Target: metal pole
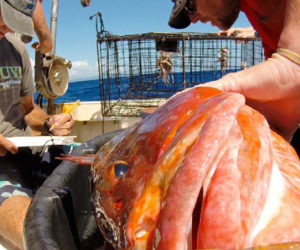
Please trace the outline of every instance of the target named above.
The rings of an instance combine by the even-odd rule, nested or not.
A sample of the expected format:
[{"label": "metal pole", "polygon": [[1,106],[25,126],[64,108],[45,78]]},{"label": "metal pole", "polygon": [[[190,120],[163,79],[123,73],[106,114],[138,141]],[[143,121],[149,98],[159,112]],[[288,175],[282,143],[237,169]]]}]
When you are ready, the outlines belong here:
[{"label": "metal pole", "polygon": [[183,34],[182,39],[182,69],[183,85],[183,89],[186,89],[186,76],[185,61],[185,37]]},{"label": "metal pole", "polygon": [[[51,54],[52,58],[54,57],[56,50],[56,36],[57,24],[58,8],[59,0],[52,0],[52,8],[51,15],[50,30],[52,37],[53,41],[53,45]],[[47,98],[48,103],[47,112],[48,114],[53,115],[55,112],[54,102],[54,98]]]},{"label": "metal pole", "polygon": [[51,17],[50,30],[52,35],[53,41],[52,55],[55,55],[56,45],[56,36],[57,24],[58,10],[59,0],[52,0],[52,8]]}]

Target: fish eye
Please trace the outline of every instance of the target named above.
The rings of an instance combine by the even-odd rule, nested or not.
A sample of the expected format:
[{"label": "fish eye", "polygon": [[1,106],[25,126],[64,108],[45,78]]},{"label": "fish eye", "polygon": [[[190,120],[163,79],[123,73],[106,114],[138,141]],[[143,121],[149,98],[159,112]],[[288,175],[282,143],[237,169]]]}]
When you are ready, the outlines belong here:
[{"label": "fish eye", "polygon": [[129,167],[127,163],[123,162],[119,162],[115,164],[114,167],[114,173],[116,177],[121,178],[128,172]]}]

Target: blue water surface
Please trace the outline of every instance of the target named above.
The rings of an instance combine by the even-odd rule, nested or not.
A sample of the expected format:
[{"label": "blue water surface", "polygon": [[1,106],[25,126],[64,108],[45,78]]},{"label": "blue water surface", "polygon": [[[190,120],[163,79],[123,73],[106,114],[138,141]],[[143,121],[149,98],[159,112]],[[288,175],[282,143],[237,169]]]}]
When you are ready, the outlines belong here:
[{"label": "blue water surface", "polygon": [[[182,82],[183,82],[182,74],[175,72],[173,82],[168,84],[164,83],[161,78],[159,80],[155,75],[147,74],[141,76],[121,77],[117,79],[111,78],[102,80],[103,87],[102,96],[103,100],[131,99],[164,98],[168,98],[183,88]],[[74,102],[79,99],[82,101],[101,101],[99,82],[98,78],[93,80],[80,81],[74,82],[70,82],[67,92],[63,96],[55,98],[55,103]],[[220,71],[204,71],[200,72],[186,72],[185,78],[186,82],[186,88],[192,87],[199,84],[219,79],[222,76]],[[38,93],[35,93],[34,97],[37,99]],[[44,103],[48,102],[44,97],[43,102]],[[229,70],[224,73],[233,72]]]}]

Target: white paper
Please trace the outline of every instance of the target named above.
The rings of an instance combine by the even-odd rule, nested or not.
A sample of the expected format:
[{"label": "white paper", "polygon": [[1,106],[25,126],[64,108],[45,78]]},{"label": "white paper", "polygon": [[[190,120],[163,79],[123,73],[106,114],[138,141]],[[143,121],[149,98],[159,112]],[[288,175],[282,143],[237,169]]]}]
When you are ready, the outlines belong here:
[{"label": "white paper", "polygon": [[29,137],[5,137],[12,142],[18,147],[30,147],[52,145],[64,145],[73,144],[75,136],[31,136]]}]

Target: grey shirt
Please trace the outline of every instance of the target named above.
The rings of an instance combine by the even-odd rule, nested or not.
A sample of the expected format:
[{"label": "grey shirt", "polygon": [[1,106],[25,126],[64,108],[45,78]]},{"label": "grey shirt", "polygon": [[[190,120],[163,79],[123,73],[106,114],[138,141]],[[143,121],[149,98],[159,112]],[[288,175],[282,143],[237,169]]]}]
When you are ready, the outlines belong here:
[{"label": "grey shirt", "polygon": [[31,129],[26,124],[22,113],[20,109],[20,97],[33,94],[35,90],[32,74],[30,59],[25,45],[17,38],[11,35],[8,35],[0,39],[0,134],[2,134],[6,137],[17,136],[27,136],[31,135]]}]

